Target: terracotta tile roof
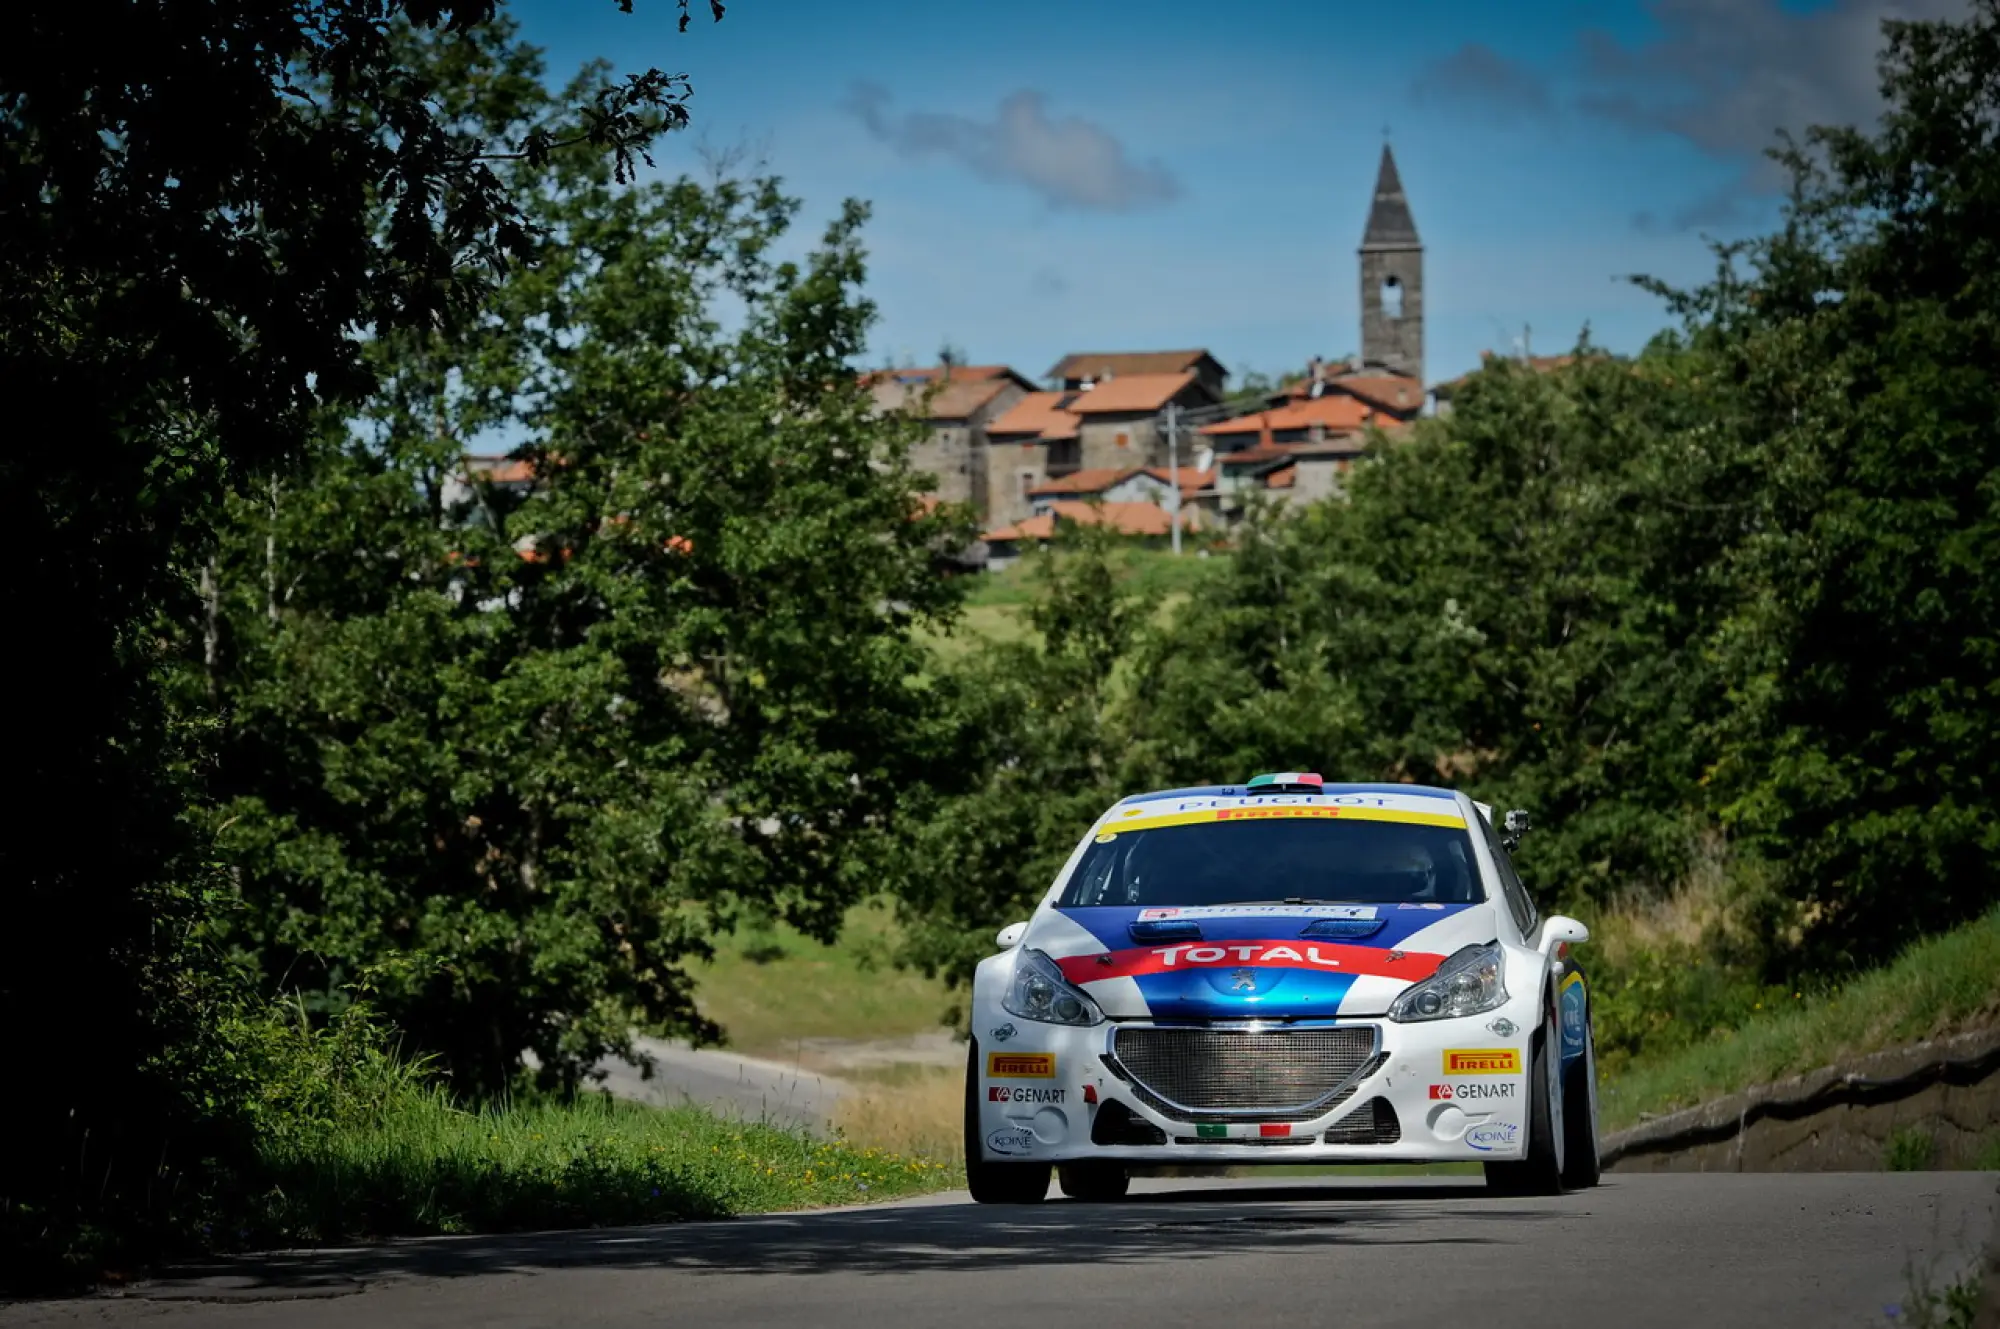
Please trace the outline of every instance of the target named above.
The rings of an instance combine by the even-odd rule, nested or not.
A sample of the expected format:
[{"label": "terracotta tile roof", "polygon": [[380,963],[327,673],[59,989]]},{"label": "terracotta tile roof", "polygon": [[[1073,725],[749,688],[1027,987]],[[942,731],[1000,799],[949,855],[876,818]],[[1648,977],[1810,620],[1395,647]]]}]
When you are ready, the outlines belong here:
[{"label": "terracotta tile roof", "polygon": [[1083,495],[1099,493],[1140,472],[1140,468],[1091,468],[1076,471],[1064,476],[1055,478],[1029,490],[1029,497],[1057,494]]},{"label": "terracotta tile roof", "polygon": [[982,539],[988,543],[1010,542],[1026,540],[1048,540],[1053,538],[1055,521],[1054,513],[1045,513],[1033,516],[1016,523],[984,533]]},{"label": "terracotta tile roof", "polygon": [[1295,486],[1297,471],[1296,464],[1288,463],[1264,476],[1265,487],[1273,489],[1287,489]]},{"label": "terracotta tile roof", "polygon": [[[1172,517],[1164,508],[1152,503],[1120,503],[1094,504],[1071,500],[1054,503],[1050,512],[985,533],[987,543],[1052,539],[1058,520],[1082,525],[1105,525],[1126,536],[1165,536],[1171,533]],[[1197,510],[1183,510],[1182,527],[1184,532],[1198,529],[1200,520]]]},{"label": "terracotta tile roof", "polygon": [[[1206,488],[1213,484],[1216,471],[1213,466],[1205,470],[1187,466],[1178,467],[1177,481],[1178,487],[1184,495]],[[1145,474],[1164,483],[1170,482],[1169,470],[1165,467],[1153,467],[1145,469]]]},{"label": "terracotta tile roof", "polygon": [[[1348,394],[1376,404],[1385,410],[1401,414],[1411,414],[1420,411],[1424,403],[1425,391],[1419,380],[1399,375],[1381,374],[1334,376],[1325,381],[1325,390]],[[1295,395],[1304,396],[1310,389],[1310,381],[1294,389]]]},{"label": "terracotta tile roof", "polygon": [[[897,368],[865,371],[859,377],[863,385],[872,386],[887,382],[927,382],[947,376],[947,366],[933,366]],[[976,366],[952,366],[948,368],[949,377],[955,381],[976,381],[1000,378],[1012,380],[1027,388],[1034,387],[1032,380],[1004,365],[980,365]]]},{"label": "terracotta tile roof", "polygon": [[1207,349],[1146,352],[1085,352],[1069,354],[1049,370],[1046,377],[1061,380],[1144,374],[1169,374],[1191,370],[1205,359],[1220,365]]},{"label": "terracotta tile roof", "polygon": [[1114,413],[1144,413],[1158,411],[1196,379],[1192,372],[1138,373],[1120,376],[1101,383],[1089,391],[1078,393],[1066,409],[1078,415]]},{"label": "terracotta tile roof", "polygon": [[1076,394],[1059,391],[1031,392],[987,425],[989,435],[1025,435],[1047,440],[1077,437],[1079,419],[1072,412],[1062,409],[1062,403]]},{"label": "terracotta tile roof", "polygon": [[1340,433],[1357,431],[1377,415],[1375,408],[1357,398],[1331,392],[1318,398],[1296,400],[1282,406],[1201,427],[1199,433],[1213,437],[1242,437],[1260,434],[1267,428],[1273,431],[1296,430],[1319,425],[1329,432]]},{"label": "terracotta tile roof", "polygon": [[495,484],[524,483],[532,482],[535,477],[532,465],[525,460],[515,460],[502,456],[480,455],[468,455],[463,458],[467,471],[472,475]]},{"label": "terracotta tile roof", "polygon": [[886,412],[907,409],[922,409],[927,420],[961,420],[971,417],[1009,387],[1012,380],[1005,377],[966,379],[954,370],[952,378],[936,388],[927,405],[923,404],[925,393],[931,390],[932,380],[922,379],[905,382],[892,378],[881,379],[872,384],[871,390],[879,410]]}]

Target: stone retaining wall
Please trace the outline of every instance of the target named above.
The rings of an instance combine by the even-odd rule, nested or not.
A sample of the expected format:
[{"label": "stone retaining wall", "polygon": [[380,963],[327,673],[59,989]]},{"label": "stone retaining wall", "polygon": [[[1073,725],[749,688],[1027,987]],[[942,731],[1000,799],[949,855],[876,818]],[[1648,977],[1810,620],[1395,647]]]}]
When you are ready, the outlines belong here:
[{"label": "stone retaining wall", "polygon": [[1967,1168],[2000,1130],[2000,1029],[1987,1029],[1872,1055],[1761,1086],[1614,1133],[1604,1140],[1605,1166],[1621,1171],[1839,1171],[1883,1169],[1892,1137],[1912,1127],[1922,1127],[1935,1140],[1932,1168]]}]

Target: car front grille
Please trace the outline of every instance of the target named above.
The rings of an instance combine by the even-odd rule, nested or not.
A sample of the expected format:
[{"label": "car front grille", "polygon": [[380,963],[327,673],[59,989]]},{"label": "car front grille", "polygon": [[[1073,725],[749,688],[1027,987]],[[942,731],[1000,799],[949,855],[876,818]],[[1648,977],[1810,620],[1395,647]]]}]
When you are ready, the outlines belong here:
[{"label": "car front grille", "polygon": [[1199,1027],[1122,1026],[1115,1030],[1108,1066],[1131,1084],[1154,1109],[1179,1119],[1218,1115],[1253,1117],[1264,1122],[1300,1121],[1323,1115],[1382,1062],[1377,1050],[1379,1031],[1371,1025],[1258,1029]]}]

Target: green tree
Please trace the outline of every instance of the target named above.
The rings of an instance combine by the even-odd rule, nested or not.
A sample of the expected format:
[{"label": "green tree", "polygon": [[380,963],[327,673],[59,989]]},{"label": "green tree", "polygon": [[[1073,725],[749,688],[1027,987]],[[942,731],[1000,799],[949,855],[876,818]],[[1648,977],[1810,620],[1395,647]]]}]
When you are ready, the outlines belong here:
[{"label": "green tree", "polygon": [[1723,361],[1763,452],[1764,478],[1740,575],[1751,597],[1726,638],[1741,698],[1730,762],[1719,774],[1732,825],[1782,867],[1783,906],[1765,919],[1772,936],[1800,935],[1804,951],[1779,963],[1825,966],[1881,960],[1918,932],[1952,924],[1989,905],[2000,885],[2000,835],[1993,802],[2000,782],[2000,439],[2000,390],[1990,369],[2000,351],[2000,240],[1991,221],[2000,202],[2000,3],[1976,0],[1962,22],[1888,23],[1881,72],[1887,111],[1878,132],[1822,128],[1780,154],[1795,182],[1783,229],[1743,251],[1717,281],[1676,301]]},{"label": "green tree", "polygon": [[365,389],[365,342],[394,327],[446,324],[476,306],[494,271],[530,246],[503,173],[507,158],[537,160],[572,139],[629,166],[653,134],[684,119],[684,84],[653,71],[609,89],[601,101],[503,143],[473,135],[437,106],[438,85],[404,62],[406,29],[446,32],[445,45],[471,46],[496,31],[493,0],[330,0],[306,6],[30,3],[14,6],[0,60],[0,388],[34,420],[0,455],[0,514],[24,558],[0,593],[0,611],[38,643],[12,655],[16,691],[48,718],[44,738],[20,746],[12,814],[25,832],[0,845],[9,948],[0,976],[0,1007],[16,1032],[15,1059],[37,1090],[6,1095],[5,1138],[37,1142],[0,1161],[0,1258],[34,1260],[61,1249],[95,1215],[131,1231],[176,1192],[179,1169],[234,1145],[208,1128],[228,1122],[229,1052],[212,1041],[228,986],[201,957],[200,926],[214,911],[205,847],[183,809],[199,795],[198,718],[170,710],[161,679],[182,622],[197,619],[194,589],[213,521],[230,486],[298,455],[321,404]]},{"label": "green tree", "polygon": [[1138,626],[1137,612],[1117,581],[1118,539],[1107,527],[1063,524],[1053,548],[1030,554],[1029,575],[1038,592],[1028,614],[1034,637],[973,655],[938,680],[937,689],[950,717],[950,745],[939,761],[939,776],[923,791],[922,817],[912,821],[898,886],[900,913],[908,932],[905,958],[930,973],[963,984],[978,960],[991,953],[995,930],[1027,915],[1070,854],[1082,829],[1125,791],[1119,788],[1117,737],[1108,717],[1117,668]]},{"label": "green tree", "polygon": [[[802,266],[776,257],[798,207],[772,180],[622,186],[587,162],[563,174],[534,216],[550,235],[540,262],[501,293],[483,333],[448,346],[384,346],[380,396],[357,432],[332,438],[314,483],[280,500],[274,525],[252,504],[234,550],[230,634],[241,650],[223,685],[233,708],[222,843],[249,902],[242,935],[269,981],[302,984],[330,1004],[359,967],[408,960],[378,984],[377,1005],[475,1095],[502,1091],[532,1050],[548,1084],[567,1087],[641,1022],[706,1034],[681,963],[747,903],[831,940],[845,908],[880,882],[902,792],[924,781],[936,724],[911,629],[950,612],[957,590],[933,569],[933,550],[969,538],[952,514],[920,515],[919,482],[904,463],[916,423],[877,413],[855,369],[874,310],[861,296],[863,207],[849,204]],[[464,439],[506,399],[522,404],[524,494],[481,478],[454,498]],[[298,589],[270,612],[260,562],[275,531],[276,582]]]}]

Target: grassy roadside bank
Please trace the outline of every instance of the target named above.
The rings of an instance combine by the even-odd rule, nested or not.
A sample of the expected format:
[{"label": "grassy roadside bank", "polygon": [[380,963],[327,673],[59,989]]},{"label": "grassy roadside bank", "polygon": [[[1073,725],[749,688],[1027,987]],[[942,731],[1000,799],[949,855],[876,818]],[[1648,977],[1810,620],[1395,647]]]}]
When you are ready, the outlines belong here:
[{"label": "grassy roadside bank", "polygon": [[269,1188],[255,1198],[233,1232],[213,1226],[204,1235],[218,1245],[243,1247],[391,1237],[649,1223],[867,1202],[942,1188],[960,1180],[957,1160],[906,1157],[764,1125],[729,1122],[695,1108],[664,1110],[588,1097],[564,1104],[469,1112],[454,1109],[435,1089],[402,1095],[374,1119],[275,1142],[264,1152]]},{"label": "grassy roadside bank", "polygon": [[2000,1022],[2000,909],[1968,925],[1913,945],[1891,964],[1857,976],[1844,986],[1821,996],[1800,992],[1789,1005],[1666,1057],[1638,1060],[1602,1086],[1603,1125],[1607,1131],[1634,1125],[1645,1116],[1666,1113],[1851,1057]]}]

